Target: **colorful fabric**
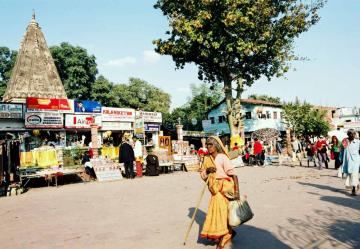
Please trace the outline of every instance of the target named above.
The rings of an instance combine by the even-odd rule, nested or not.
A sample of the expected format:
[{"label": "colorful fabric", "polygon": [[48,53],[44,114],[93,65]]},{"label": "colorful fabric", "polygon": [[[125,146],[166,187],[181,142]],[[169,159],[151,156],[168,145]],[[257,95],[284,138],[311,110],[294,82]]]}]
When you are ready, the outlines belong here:
[{"label": "colorful fabric", "polygon": [[201,234],[201,237],[210,239],[215,240],[219,239],[230,232],[228,228],[228,198],[224,197],[227,195],[234,195],[234,183],[231,178],[223,179],[217,179],[214,173],[209,176],[208,188],[212,195],[210,201],[206,217]]},{"label": "colorful fabric", "polygon": [[33,153],[31,152],[21,152],[20,155],[20,167],[28,167],[33,166],[36,164],[33,161]]}]

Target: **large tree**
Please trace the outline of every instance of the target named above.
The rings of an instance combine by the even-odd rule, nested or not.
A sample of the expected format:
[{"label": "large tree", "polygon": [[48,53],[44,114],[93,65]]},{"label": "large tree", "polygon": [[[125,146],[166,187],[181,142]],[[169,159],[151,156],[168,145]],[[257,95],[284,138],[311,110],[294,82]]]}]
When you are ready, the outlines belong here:
[{"label": "large tree", "polygon": [[5,92],[8,82],[9,82],[12,70],[15,64],[17,53],[16,51],[11,51],[9,48],[5,47],[0,47],[0,99],[1,101],[3,95]]},{"label": "large tree", "polygon": [[117,97],[114,92],[114,86],[112,82],[111,82],[102,75],[100,75],[92,85],[90,99],[93,100],[98,101],[104,106],[110,107],[114,107],[118,106]]},{"label": "large tree", "polygon": [[330,128],[327,120],[326,119],[326,111],[314,109],[313,106],[305,102],[301,103],[298,99],[293,102],[287,103],[283,105],[284,112],[284,119],[288,126],[291,130],[294,135],[326,135]]},{"label": "large tree", "polygon": [[154,111],[164,113],[168,113],[170,108],[170,104],[171,102],[169,94],[143,80],[136,78],[130,78],[128,84],[114,84],[114,92],[117,98],[118,106],[131,108],[149,111]]},{"label": "large tree", "polygon": [[[192,96],[188,100],[186,104],[180,107],[174,109],[170,114],[166,115],[164,119],[164,123],[165,127],[171,130],[175,130],[175,124],[177,124],[180,117],[181,123],[184,127],[184,130],[199,131],[203,130],[202,124],[202,120],[207,119],[206,115],[209,110],[223,99],[223,94],[219,84],[215,84],[209,89],[208,85],[204,84],[198,85],[192,84],[191,87]],[[195,121],[196,119],[196,123],[192,123]]]},{"label": "large tree", "polygon": [[310,4],[306,4],[301,1],[295,0],[191,0],[184,1],[172,0],[158,0],[154,7],[160,9],[169,19],[170,30],[165,33],[171,36],[165,40],[159,39],[154,41],[156,52],[165,55],[171,55],[176,64],[176,68],[183,68],[186,63],[195,63],[198,67],[198,75],[199,79],[211,82],[218,81],[223,83],[228,111],[228,117],[231,134],[237,133],[237,128],[240,124],[240,118],[236,119],[234,113],[240,111],[233,107],[232,85],[237,84],[237,103],[238,107],[244,84],[250,86],[263,75],[269,80],[275,76],[281,76],[289,70],[289,62],[297,57],[293,53],[294,39],[307,30],[320,19],[317,13],[318,9],[323,6],[324,0],[313,0]]},{"label": "large tree", "polygon": [[281,99],[278,97],[274,97],[267,95],[262,95],[252,94],[247,97],[250,99],[261,100],[270,102],[278,104],[281,104]]},{"label": "large tree", "polygon": [[96,59],[94,55],[89,55],[86,49],[78,46],[74,46],[65,42],[60,44],[60,46],[54,46],[50,47],[50,50],[61,79],[66,91],[68,98],[73,99],[78,99],[83,100],[88,99],[91,95],[92,84],[95,82],[98,71],[97,68]]}]

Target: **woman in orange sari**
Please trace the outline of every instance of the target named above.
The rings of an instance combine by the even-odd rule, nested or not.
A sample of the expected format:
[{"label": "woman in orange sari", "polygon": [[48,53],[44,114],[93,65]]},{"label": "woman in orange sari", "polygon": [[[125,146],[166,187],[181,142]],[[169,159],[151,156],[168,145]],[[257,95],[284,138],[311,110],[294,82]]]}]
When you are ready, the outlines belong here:
[{"label": "woman in orange sari", "polygon": [[211,197],[208,210],[201,234],[200,236],[214,241],[218,243],[217,249],[223,249],[226,243],[230,241],[235,235],[235,233],[228,224],[228,207],[229,199],[233,199],[236,198],[235,189],[235,185],[232,177],[234,174],[234,167],[231,163],[228,155],[221,141],[218,137],[210,137],[207,139],[206,146],[210,155],[204,157],[201,172],[201,176],[203,180],[208,180],[208,188],[211,194]]}]

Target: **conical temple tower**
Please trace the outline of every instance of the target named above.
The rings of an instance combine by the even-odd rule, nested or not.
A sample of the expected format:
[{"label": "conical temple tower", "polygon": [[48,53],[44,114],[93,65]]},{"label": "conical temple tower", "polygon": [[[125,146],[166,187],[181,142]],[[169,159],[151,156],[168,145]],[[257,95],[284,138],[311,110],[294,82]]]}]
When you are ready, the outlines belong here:
[{"label": "conical temple tower", "polygon": [[58,73],[49,49],[47,45],[41,29],[35,19],[35,14],[33,13],[32,19],[29,24],[21,45],[12,74],[5,93],[3,97],[3,101],[10,102],[25,102],[27,97],[50,98],[67,98],[65,90]]}]

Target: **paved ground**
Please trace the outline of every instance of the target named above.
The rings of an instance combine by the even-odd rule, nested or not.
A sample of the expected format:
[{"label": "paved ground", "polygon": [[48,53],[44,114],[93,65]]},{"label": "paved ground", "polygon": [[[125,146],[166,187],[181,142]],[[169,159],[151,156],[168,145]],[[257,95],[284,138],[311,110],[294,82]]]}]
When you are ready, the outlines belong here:
[{"label": "paved ground", "polygon": [[[0,248],[32,248],[36,249],[63,248],[95,248],[184,249],[216,248],[213,244],[197,238],[205,217],[209,196],[207,192],[202,202],[186,246],[182,245],[185,232],[203,184],[196,173],[177,172],[156,177],[145,177],[140,179],[103,183],[98,182],[74,184],[57,187],[49,187],[32,189],[23,195],[11,197],[0,198]],[[246,167],[238,169],[241,191],[246,194],[255,214],[254,219],[237,229],[238,235],[230,248],[248,249],[315,248],[360,248],[360,197],[352,197],[344,189],[343,182],[338,178],[335,170],[325,170],[319,171],[313,168],[297,167],[293,168],[281,166],[268,166],[264,167]]]}]

